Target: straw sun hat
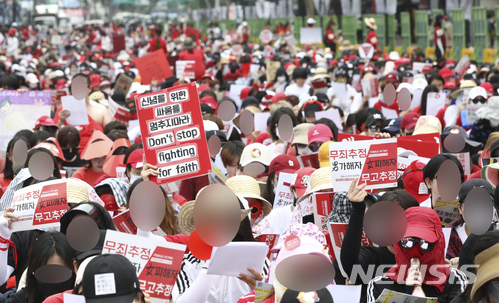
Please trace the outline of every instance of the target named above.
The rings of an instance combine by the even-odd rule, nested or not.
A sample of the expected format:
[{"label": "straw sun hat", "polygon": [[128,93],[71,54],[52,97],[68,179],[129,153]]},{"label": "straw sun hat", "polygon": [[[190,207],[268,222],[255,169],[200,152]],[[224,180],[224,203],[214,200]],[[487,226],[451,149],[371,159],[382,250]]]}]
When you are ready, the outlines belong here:
[{"label": "straw sun hat", "polygon": [[[265,217],[272,211],[272,206],[270,202],[260,196],[260,188],[258,182],[252,177],[244,175],[239,175],[229,178],[226,182],[226,186],[230,188],[235,194],[241,196],[246,199],[254,199],[258,200],[261,204],[261,208]],[[257,205],[255,209],[250,205],[248,206],[254,214],[259,212]]]},{"label": "straw sun hat", "polygon": [[77,203],[89,201],[89,194],[87,189],[83,182],[71,179],[67,179],[66,181],[67,193],[67,202],[70,203]]},{"label": "straw sun hat", "polygon": [[331,169],[328,165],[328,167],[324,167],[317,170],[311,174],[310,181],[310,189],[306,192],[304,196],[298,199],[297,203],[298,203],[309,197],[312,194],[321,190],[333,190],[334,187],[331,173]]},{"label": "straw sun hat", "polygon": [[377,30],[376,20],[373,18],[364,18],[364,23],[365,21],[366,26],[375,30]]},{"label": "straw sun hat", "polygon": [[[178,214],[178,221],[181,231],[190,236],[195,229],[194,223],[193,214],[195,203],[195,201],[190,201],[182,205]],[[241,209],[241,221],[250,214],[251,209]]]}]

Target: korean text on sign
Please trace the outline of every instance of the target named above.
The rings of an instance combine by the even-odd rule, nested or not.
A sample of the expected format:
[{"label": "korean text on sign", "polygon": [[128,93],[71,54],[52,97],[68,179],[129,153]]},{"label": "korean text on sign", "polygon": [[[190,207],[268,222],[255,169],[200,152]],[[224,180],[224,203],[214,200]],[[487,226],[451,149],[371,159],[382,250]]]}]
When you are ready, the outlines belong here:
[{"label": "korean text on sign", "polygon": [[179,180],[207,174],[211,171],[211,165],[199,102],[196,85],[193,83],[135,97],[147,163],[158,166],[159,175],[150,179],[158,184],[170,183]]},{"label": "korean text on sign", "polygon": [[397,186],[397,143],[396,139],[383,139],[381,140],[351,141],[347,144],[344,142],[330,143],[329,148],[329,152],[333,182],[336,191],[348,191],[351,181],[358,177],[359,184],[367,183],[366,189],[384,188]]}]

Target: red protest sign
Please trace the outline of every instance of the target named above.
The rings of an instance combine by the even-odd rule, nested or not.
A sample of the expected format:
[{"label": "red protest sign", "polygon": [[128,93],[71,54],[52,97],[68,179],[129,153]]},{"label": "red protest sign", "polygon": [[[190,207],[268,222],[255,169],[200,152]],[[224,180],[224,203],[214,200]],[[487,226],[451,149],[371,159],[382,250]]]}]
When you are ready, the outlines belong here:
[{"label": "red protest sign", "polygon": [[326,232],[328,227],[324,227],[323,224],[325,220],[332,211],[332,205],[334,197],[334,193],[313,193],[313,200],[314,221],[321,231]]},{"label": "red protest sign", "polygon": [[140,285],[140,289],[145,292],[150,294],[151,298],[151,302],[168,302],[181,266],[186,246],[185,245],[151,239],[144,241],[143,237],[107,230],[102,253],[114,253],[124,255],[134,265]]},{"label": "red protest sign", "polygon": [[129,210],[127,210],[112,218],[113,222],[118,230],[119,231],[123,233],[132,234],[136,235],[137,231],[137,228],[133,221],[129,212]]},{"label": "red protest sign", "polygon": [[318,158],[318,153],[312,153],[314,154],[299,156],[297,156],[297,158],[302,168],[303,167],[312,167],[318,169],[320,168],[320,166]]},{"label": "red protest sign", "polygon": [[267,246],[269,246],[267,257],[268,258],[270,259],[271,251],[274,246],[278,243],[279,235],[280,234],[263,234],[255,238],[255,241],[258,242],[266,243]]},{"label": "red protest sign", "polygon": [[114,36],[113,39],[113,52],[116,53],[120,52],[121,50],[125,50],[125,37],[123,36]]},{"label": "red protest sign", "polygon": [[135,97],[141,132],[147,162],[158,167],[159,173],[158,177],[150,177],[150,180],[159,184],[169,183],[179,180],[207,174],[211,172],[211,162],[204,130],[198,94],[195,82]]},{"label": "red protest sign", "polygon": [[156,51],[135,59],[134,61],[136,66],[139,71],[141,78],[142,84],[146,85],[150,84],[152,79],[160,80],[169,78],[173,77],[173,73],[171,69],[165,54],[163,50],[156,50]]},{"label": "red protest sign", "polygon": [[68,209],[66,187],[66,180],[54,180],[32,185],[15,192],[12,201],[12,207],[14,207],[14,213],[19,217],[12,221],[12,232],[16,231],[31,230],[37,228],[43,228],[58,227],[60,224],[60,218],[66,213]]}]

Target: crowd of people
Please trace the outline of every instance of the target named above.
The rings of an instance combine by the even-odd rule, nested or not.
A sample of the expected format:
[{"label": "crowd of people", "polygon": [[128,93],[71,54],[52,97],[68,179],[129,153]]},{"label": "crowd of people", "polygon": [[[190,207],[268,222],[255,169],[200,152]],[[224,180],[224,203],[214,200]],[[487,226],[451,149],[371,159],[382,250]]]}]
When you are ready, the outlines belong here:
[{"label": "crowd of people", "polygon": [[[499,170],[492,165],[499,158],[499,62],[483,64],[464,58],[459,62],[444,58],[446,44],[438,38],[437,60],[426,58],[422,50],[383,53],[378,44],[375,19],[364,19],[369,30],[365,42],[374,48],[372,57],[360,56],[359,46],[339,38],[331,30],[327,32],[326,45],[293,45],[286,37],[293,29],[283,24],[270,43],[259,45],[250,41],[248,24],[244,22],[231,32],[223,31],[214,23],[202,31],[191,26],[170,24],[166,32],[160,25],[120,24],[88,25],[63,34],[52,28],[12,25],[0,45],[0,90],[5,91],[70,91],[74,79],[83,78],[88,125],[71,125],[68,121],[73,113],[55,101],[51,114],[38,117],[31,129],[22,129],[12,135],[0,160],[0,277],[1,302],[14,303],[64,302],[66,294],[81,294],[89,302],[151,302],[150,294],[141,289],[134,266],[126,258],[116,254],[103,254],[103,241],[108,230],[117,231],[112,218],[129,209],[133,189],[158,174],[158,168],[145,160],[147,146],[137,120],[136,96],[194,82],[197,86],[206,140],[216,135],[221,141],[221,151],[210,154],[213,168],[222,171],[223,181],[205,174],[160,187],[164,198],[165,215],[154,234],[137,230],[137,236],[187,245],[169,302],[255,302],[259,281],[272,285],[259,302],[333,302],[334,288],[326,287],[312,291],[293,290],[277,279],[276,269],[283,260],[287,267],[307,265],[289,263],[285,259],[301,254],[319,255],[333,265],[335,276],[330,285],[361,285],[361,302],[374,303],[387,290],[414,296],[433,298],[438,302],[499,302],[499,238],[498,223],[499,194],[495,189],[499,180]],[[252,275],[242,273],[237,277],[206,274],[210,261],[190,251],[189,240],[194,231],[193,208],[202,189],[219,182],[223,183],[237,196],[242,213],[239,229],[232,242],[253,242],[260,235],[278,235],[279,239],[262,268],[248,268]],[[413,161],[401,170],[396,187],[371,190],[354,178],[348,191],[338,191],[331,174],[330,145],[340,141],[347,150],[351,142],[343,135],[362,136],[368,140],[412,138],[417,146],[425,134],[435,134],[440,151],[428,158],[398,147],[398,159],[412,157]],[[13,198],[18,190],[62,178],[66,179],[68,208],[56,229],[12,231],[12,223],[18,219]],[[403,236],[390,246],[363,246],[364,214],[377,203],[389,201],[403,210],[408,226]],[[177,60],[195,61],[195,74],[154,80],[145,85],[135,60],[147,54],[162,49],[173,70]],[[93,250],[76,252],[66,237],[69,224],[82,215],[91,217],[100,228],[100,240]],[[485,205],[494,216],[486,233],[475,235],[465,214],[468,195],[475,188],[486,189]],[[452,222],[445,222],[436,210],[442,205],[447,188],[438,176],[449,163],[460,176]],[[334,254],[329,233],[322,230],[329,223],[348,223],[340,254]],[[313,198],[316,193],[331,193],[331,210],[324,222],[316,222]],[[53,163],[53,171],[45,181],[37,179],[29,163],[40,152]],[[292,194],[289,205],[277,205],[279,180],[282,173],[295,174],[297,179],[289,185]],[[40,278],[38,269],[48,265],[64,267],[68,279],[48,282]],[[266,120],[256,119],[252,132],[245,132],[239,114],[248,111],[253,114],[268,113]],[[98,277],[113,272],[114,292],[97,291]],[[129,121],[117,120],[110,108],[110,101],[130,110]],[[233,103],[238,113],[231,121],[221,120],[221,103]],[[293,129],[293,138],[284,141],[280,120],[289,116]],[[114,89],[121,74],[134,80],[127,91]],[[457,151],[443,142],[449,135],[459,135],[463,144]],[[21,158],[19,146],[26,146],[27,157]],[[317,163],[303,161],[305,156],[316,157]],[[245,86],[234,93],[230,86]],[[309,18],[308,26],[315,27],[315,20]],[[265,169],[256,173],[254,163]],[[358,275],[359,267],[368,276]],[[380,221],[379,226],[392,223]]]}]

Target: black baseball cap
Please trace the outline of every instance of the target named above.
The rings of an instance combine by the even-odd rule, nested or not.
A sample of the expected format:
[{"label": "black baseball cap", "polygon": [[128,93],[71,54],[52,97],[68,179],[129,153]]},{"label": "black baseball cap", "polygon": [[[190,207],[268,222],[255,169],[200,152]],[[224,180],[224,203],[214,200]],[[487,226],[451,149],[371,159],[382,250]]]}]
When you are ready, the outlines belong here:
[{"label": "black baseball cap", "polygon": [[82,293],[87,303],[132,303],[140,289],[140,285],[137,277],[135,268],[127,258],[119,254],[105,254],[96,257],[89,262],[85,270],[82,281]]},{"label": "black baseball cap", "polygon": [[369,116],[366,120],[365,126],[366,128],[371,126],[375,121],[379,120],[383,122],[385,120],[381,114],[376,113]]},{"label": "black baseball cap", "polygon": [[469,192],[474,188],[478,188],[480,187],[485,189],[489,194],[491,198],[491,201],[494,201],[494,191],[492,186],[488,181],[481,179],[470,179],[463,183],[460,188],[459,192],[458,197],[459,202],[462,203],[464,202]]},{"label": "black baseball cap", "polygon": [[105,219],[105,214],[102,213],[100,209],[89,203],[83,202],[77,205],[63,215],[60,220],[60,232],[66,234],[67,229],[69,225],[72,220],[76,215],[81,214],[89,215],[97,224],[100,230],[106,230]]}]

